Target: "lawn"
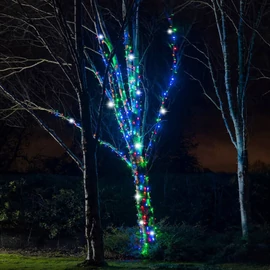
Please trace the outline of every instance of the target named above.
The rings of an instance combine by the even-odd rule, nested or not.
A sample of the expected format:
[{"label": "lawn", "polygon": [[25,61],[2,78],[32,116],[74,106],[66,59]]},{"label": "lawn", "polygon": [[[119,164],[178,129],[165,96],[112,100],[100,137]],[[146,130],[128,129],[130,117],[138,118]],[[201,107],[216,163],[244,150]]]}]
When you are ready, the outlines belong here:
[{"label": "lawn", "polygon": [[[0,256],[0,270],[22,270],[27,269],[36,270],[72,270],[87,269],[85,268],[76,267],[78,263],[82,262],[83,259],[79,257],[61,257],[39,256],[28,256],[17,254],[2,253]],[[168,269],[191,270],[270,270],[270,265],[256,265],[236,264],[210,265],[191,263],[171,263],[167,262],[165,263],[142,261],[108,261],[109,266],[104,269],[106,270],[111,269],[115,270],[120,269],[149,269],[153,270],[157,269],[159,270]]]}]

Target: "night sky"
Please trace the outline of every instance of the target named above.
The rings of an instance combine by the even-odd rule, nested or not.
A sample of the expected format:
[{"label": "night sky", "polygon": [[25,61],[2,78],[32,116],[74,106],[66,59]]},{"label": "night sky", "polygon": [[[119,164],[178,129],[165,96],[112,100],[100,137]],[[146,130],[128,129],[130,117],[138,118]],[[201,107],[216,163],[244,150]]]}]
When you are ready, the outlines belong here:
[{"label": "night sky", "polygon": [[[197,142],[199,143],[196,153],[202,166],[214,171],[223,171],[236,172],[236,152],[231,142],[220,115],[216,108],[205,98],[202,98],[200,104],[194,108],[194,115],[193,128],[196,135]],[[249,160],[250,164],[254,163],[256,160],[260,160],[266,163],[270,163],[270,153],[269,155],[270,144],[269,140],[270,134],[270,110],[269,105],[270,99],[270,95],[268,95],[251,109],[250,108],[249,129],[249,141],[248,145],[249,153]]]},{"label": "night sky", "polygon": [[[197,73],[205,73],[205,70],[197,63],[190,61],[184,62],[181,67],[181,71],[178,76],[178,84],[181,90],[176,94],[176,99],[169,112],[167,124],[168,128],[180,134],[193,134],[195,143],[198,143],[198,147],[194,150],[194,154],[198,157],[199,162],[202,167],[213,171],[236,172],[236,153],[230,140],[219,111],[214,106],[203,94],[198,83],[193,81],[185,74],[185,70]],[[248,108],[249,142],[249,160],[250,164],[254,163],[257,159],[270,164],[270,156],[269,152],[270,144],[269,138],[270,134],[270,124],[269,120],[270,114],[270,94],[263,96],[263,94],[270,90],[270,86],[269,81],[263,82],[252,81],[248,90],[249,99]],[[30,156],[34,156],[38,154],[52,157],[62,155],[64,151],[61,148],[46,132],[38,129],[34,131],[27,147],[25,147],[25,152]],[[198,22],[192,30],[191,37],[194,41],[198,38],[199,32]],[[211,82],[206,83],[209,93],[213,91]],[[255,52],[261,49],[262,42],[258,39],[258,45]],[[69,132],[63,132],[66,136],[65,140],[69,142]],[[266,56],[263,56],[257,61],[259,66]],[[215,33],[215,27],[210,32],[210,34]],[[70,135],[74,131],[70,128]],[[177,144],[177,140],[171,143]]]},{"label": "night sky", "polygon": [[[216,172],[236,172],[236,153],[225,128],[219,112],[209,100],[203,95],[201,90],[197,83],[190,81],[188,77],[184,77],[182,82],[183,86],[177,95],[177,97],[169,112],[168,120],[167,124],[169,129],[173,129],[175,133],[183,134],[194,135],[194,140],[198,145],[194,152],[198,159],[201,166]],[[257,159],[270,164],[270,153],[269,155],[270,143],[269,139],[270,135],[270,108],[268,104],[270,103],[270,94],[254,99],[249,110],[249,152],[250,164],[254,163]],[[60,146],[49,137],[43,130],[39,130],[34,136],[26,150],[30,156],[39,154],[51,157],[62,155],[64,152]],[[252,91],[259,92],[252,88],[250,95],[253,95]],[[66,140],[68,142],[68,133],[64,133],[67,135]],[[72,129],[70,129],[70,134],[72,133]],[[175,140],[174,144],[178,144]]]}]

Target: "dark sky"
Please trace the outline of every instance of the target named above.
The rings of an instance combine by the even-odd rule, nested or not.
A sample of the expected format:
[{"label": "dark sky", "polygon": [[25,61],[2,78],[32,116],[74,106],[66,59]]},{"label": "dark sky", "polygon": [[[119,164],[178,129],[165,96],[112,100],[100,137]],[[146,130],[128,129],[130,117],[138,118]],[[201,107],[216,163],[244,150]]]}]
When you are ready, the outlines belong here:
[{"label": "dark sky", "polygon": [[[219,111],[216,108],[204,95],[198,83],[192,80],[184,73],[186,66],[191,66],[191,62],[187,62],[182,68],[178,75],[178,84],[181,90],[176,94],[176,99],[168,113],[168,125],[166,129],[172,130],[181,134],[193,135],[198,146],[194,153],[197,156],[202,167],[215,171],[236,172],[236,152],[230,140]],[[270,164],[270,155],[269,151],[270,147],[270,120],[270,93],[264,96],[263,94],[270,90],[270,81],[260,82],[252,81],[248,90],[248,117],[249,139],[248,148],[249,146],[249,160],[250,164],[254,163],[257,159]],[[44,131],[40,130],[30,142],[29,146],[27,151],[33,155],[39,154],[46,155],[51,157],[63,154],[61,147]],[[73,132],[68,123],[63,123],[61,129],[66,136],[66,141],[68,141]],[[191,68],[199,73],[201,72],[200,65],[196,63]],[[209,83],[207,88],[209,93],[214,97],[211,83]],[[162,130],[166,136],[166,130]],[[173,144],[177,144],[176,140]]]},{"label": "dark sky", "polygon": [[[168,119],[168,129],[172,125],[176,132],[194,134],[198,146],[194,153],[197,156],[202,167],[215,171],[236,172],[236,152],[229,138],[229,136],[225,128],[219,112],[209,101],[203,94],[201,90],[195,82],[189,82],[187,77],[183,87],[177,96],[177,99],[170,110],[169,114],[173,114]],[[257,159],[270,164],[270,155],[269,151],[270,147],[270,109],[268,104],[270,104],[270,93],[262,98],[256,99],[249,108],[249,160],[252,165]],[[41,130],[30,143],[28,150],[33,155],[39,154],[46,155],[51,157],[63,154],[61,147],[55,142],[46,133]],[[249,91],[256,91],[255,88]]]},{"label": "dark sky", "polygon": [[[178,126],[177,132],[184,133],[187,131],[194,134],[198,146],[195,152],[202,167],[215,171],[228,171],[232,172],[236,170],[236,152],[231,142],[221,117],[220,113],[208,99],[202,95],[202,91],[196,82],[191,82],[186,74],[182,79],[181,71],[178,80],[181,89],[176,101],[171,110],[168,114],[175,114],[167,119],[173,119],[169,125],[174,126]],[[249,104],[248,108],[249,112],[248,120],[249,126],[249,160],[251,164],[256,160],[260,160],[270,164],[270,156],[269,152],[270,146],[270,123],[269,119],[270,115],[270,93],[262,98],[262,94],[270,90],[269,82],[264,84],[252,82],[248,90],[249,96]],[[27,150],[29,154],[33,155],[40,154],[50,156],[57,156],[63,153],[59,145],[44,132],[40,132],[31,139]],[[199,64],[190,62],[184,64],[183,70],[187,69],[198,74],[205,72]],[[198,29],[192,33],[192,38],[196,41],[200,33]],[[211,93],[212,84],[208,83],[207,88]]]},{"label": "dark sky", "polygon": [[[196,140],[198,143],[198,147],[195,152],[202,166],[210,169],[214,171],[227,171],[234,172],[236,169],[236,152],[231,142],[228,134],[221,117],[220,113],[210,101],[203,95],[201,90],[194,81],[188,88],[183,90],[184,92],[183,97],[187,94],[191,95],[190,106],[191,114],[187,115],[187,121],[191,122],[191,129],[195,134]],[[270,94],[262,96],[262,93],[268,92],[267,83],[261,89],[251,88],[253,89],[248,89],[251,102],[249,104],[248,118],[249,136],[248,142],[249,152],[249,160],[250,164],[254,163],[257,159],[270,164],[270,155],[269,151],[270,147],[270,105]],[[256,98],[252,98],[252,96],[256,96]]]},{"label": "dark sky", "polygon": [[[194,129],[197,129],[196,136],[199,145],[196,152],[200,162],[203,166],[215,171],[236,171],[236,154],[235,149],[230,141],[229,136],[222,122],[218,118],[213,124],[213,117],[210,113],[206,113],[203,115],[197,115],[197,123]],[[257,159],[270,164],[270,155],[269,151],[270,147],[270,128],[269,115],[261,115],[257,113],[253,117],[252,123],[253,122],[249,137],[249,141],[248,145],[249,149],[249,158],[252,165]]]}]

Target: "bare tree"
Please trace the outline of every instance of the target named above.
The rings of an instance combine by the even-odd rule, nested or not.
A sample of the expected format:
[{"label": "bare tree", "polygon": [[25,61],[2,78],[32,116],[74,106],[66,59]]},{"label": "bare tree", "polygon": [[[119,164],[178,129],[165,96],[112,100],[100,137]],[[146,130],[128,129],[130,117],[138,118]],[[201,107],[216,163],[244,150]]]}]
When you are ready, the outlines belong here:
[{"label": "bare tree", "polygon": [[[85,201],[85,234],[87,246],[86,264],[104,265],[103,239],[101,225],[99,205],[98,178],[96,164],[97,138],[93,138],[93,121],[90,114],[93,109],[90,102],[91,91],[86,78],[86,67],[85,48],[83,34],[83,18],[82,14],[84,7],[81,0],[74,0],[73,11],[58,1],[4,1],[1,15],[2,39],[9,39],[2,47],[1,62],[1,90],[4,95],[21,108],[28,112],[40,125],[43,129],[47,131],[77,164],[83,173],[83,177]],[[70,100],[75,100],[79,113],[77,117],[80,118],[81,158],[74,154],[52,128],[48,126],[38,110],[50,111],[52,107],[63,108],[70,104]],[[65,79],[61,81],[68,90],[58,85],[53,86],[44,80],[45,87],[38,89],[43,84],[39,80],[39,75],[44,79],[48,79],[49,69],[55,69],[55,75]],[[57,78],[49,76],[55,83]]]},{"label": "bare tree", "polygon": [[[145,15],[140,17],[142,1],[121,1],[121,10],[113,8],[119,6],[118,2],[110,2],[110,9],[93,0],[87,3],[81,0],[74,0],[74,14],[64,2],[50,1],[43,3],[32,1],[22,1],[14,0],[12,5],[5,8],[0,17],[5,28],[3,33],[7,34],[12,45],[10,50],[6,47],[1,59],[1,88],[6,97],[32,115],[39,124],[61,145],[82,170],[84,177],[87,252],[86,262],[100,264],[104,263],[102,235],[99,210],[98,181],[96,163],[98,143],[111,149],[130,167],[134,180],[136,191],[135,195],[138,214],[138,223],[141,232],[140,247],[143,255],[147,254],[150,243],[155,242],[155,229],[153,211],[151,204],[148,172],[153,160],[155,147],[163,121],[163,116],[168,111],[169,101],[169,92],[174,84],[184,42],[177,43],[176,30],[172,24],[172,18],[163,14],[150,24]],[[153,68],[153,59],[147,56],[157,29],[166,16],[170,25],[166,29],[169,39],[169,50],[172,60],[168,67],[171,73],[166,83],[157,75],[150,80],[147,75]],[[72,124],[80,131],[82,155],[82,160],[71,151],[41,117],[42,112],[48,112]],[[33,84],[25,83],[25,77],[35,71],[42,72],[43,83],[36,83],[36,75],[28,76],[35,78]],[[79,115],[73,117],[67,109],[70,104],[75,104],[79,111]],[[21,40],[24,46],[17,50],[16,45]],[[110,110],[102,112],[106,101]],[[61,72],[60,78],[64,78],[60,86],[57,77]],[[33,89],[33,85],[40,87],[41,91],[37,92]],[[51,69],[55,67],[54,77],[51,77]],[[162,64],[167,65],[166,56]],[[42,58],[32,56],[42,55]],[[116,127],[116,131],[110,130]]]},{"label": "bare tree", "polygon": [[[237,2],[220,0],[196,1],[186,1],[184,5],[178,6],[176,11],[191,5],[206,14],[211,14],[209,21],[209,26],[205,27],[203,36],[204,46],[189,42],[190,46],[196,50],[196,55],[185,55],[188,57],[199,62],[208,70],[212,83],[214,89],[215,97],[207,90],[201,79],[189,73],[190,77],[198,82],[202,88],[205,95],[214,105],[219,110],[230,139],[236,150],[237,156],[237,170],[242,233],[243,239],[248,240],[248,152],[247,111],[247,91],[252,70],[252,62],[254,51],[255,39],[264,14],[267,1],[249,1],[241,0]],[[216,33],[212,29],[213,24],[216,29]]]}]

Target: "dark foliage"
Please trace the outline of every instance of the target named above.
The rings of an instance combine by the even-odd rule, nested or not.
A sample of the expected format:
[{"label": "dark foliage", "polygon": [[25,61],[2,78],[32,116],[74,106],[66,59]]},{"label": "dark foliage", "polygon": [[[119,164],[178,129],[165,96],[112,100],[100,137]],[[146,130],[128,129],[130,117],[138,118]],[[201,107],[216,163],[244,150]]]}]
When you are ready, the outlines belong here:
[{"label": "dark foliage", "polygon": [[[251,260],[265,260],[265,253],[269,252],[270,243],[269,196],[264,196],[270,187],[268,166],[258,163],[252,167],[250,196],[251,204],[251,215],[252,221],[250,246],[243,245],[238,227],[239,222],[236,180],[234,175],[226,174],[203,173],[189,174],[152,174],[152,183],[154,208],[158,223],[159,241],[153,247],[150,255],[153,259],[194,261],[198,260],[217,261],[237,261],[245,259],[247,254]],[[48,247],[52,241],[56,241],[55,248],[61,243],[67,243],[67,239],[73,243],[70,247],[75,250],[83,246],[83,194],[81,188],[80,178],[55,175],[23,174],[2,175],[0,179],[0,214],[1,246],[17,248],[29,246],[39,248]],[[106,256],[112,258],[133,258],[139,256],[134,248],[137,244],[136,231],[135,208],[132,177],[124,169],[110,173],[115,168],[121,168],[110,162],[107,170],[102,175],[100,182],[102,215],[105,235]],[[4,240],[7,235],[14,237],[12,241]],[[15,242],[15,235],[21,235],[20,241]]]}]

